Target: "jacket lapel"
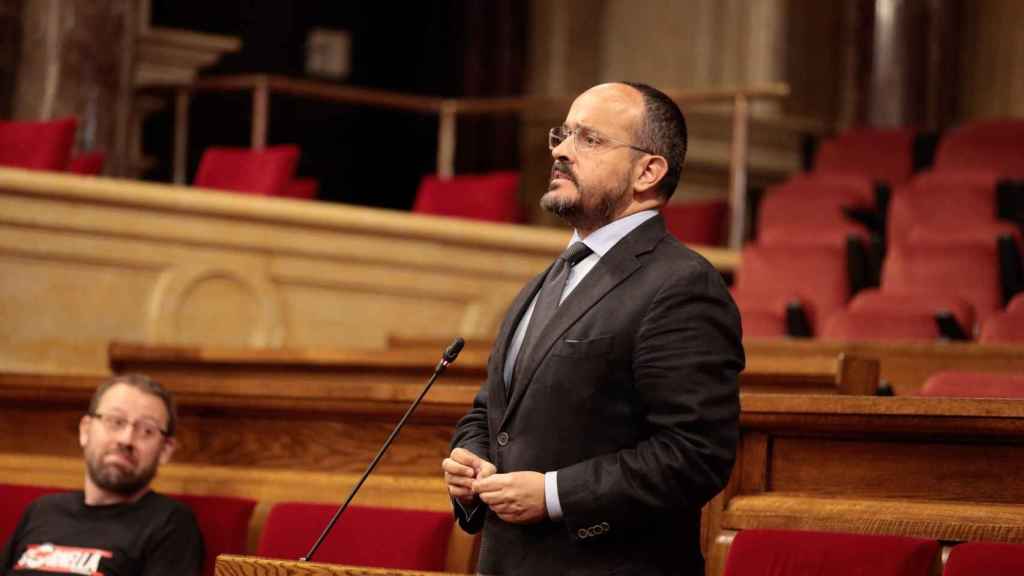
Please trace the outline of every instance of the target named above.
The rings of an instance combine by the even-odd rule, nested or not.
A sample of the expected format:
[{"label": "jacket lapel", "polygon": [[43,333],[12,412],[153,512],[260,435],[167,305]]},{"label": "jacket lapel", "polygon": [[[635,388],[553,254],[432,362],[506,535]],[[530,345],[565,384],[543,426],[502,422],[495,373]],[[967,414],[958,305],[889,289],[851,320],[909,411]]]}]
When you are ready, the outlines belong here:
[{"label": "jacket lapel", "polygon": [[[536,344],[513,377],[512,394],[502,420],[503,426],[526,392],[539,366],[547,356],[557,340],[589,310],[610,292],[643,265],[638,256],[652,250],[666,233],[662,217],[658,215],[645,222],[625,237],[600,259],[595,266],[562,303],[538,337]],[[534,293],[538,286],[532,286]]]},{"label": "jacket lapel", "polygon": [[510,321],[504,322],[497,336],[493,353],[499,355],[492,362],[496,368],[490,376],[494,381],[490,384],[489,404],[503,412],[508,399],[504,378],[505,365],[509,347],[513,339],[517,327],[530,303],[539,290],[545,277],[550,270],[551,264],[548,269],[531,280],[521,291],[510,307],[509,312]]}]

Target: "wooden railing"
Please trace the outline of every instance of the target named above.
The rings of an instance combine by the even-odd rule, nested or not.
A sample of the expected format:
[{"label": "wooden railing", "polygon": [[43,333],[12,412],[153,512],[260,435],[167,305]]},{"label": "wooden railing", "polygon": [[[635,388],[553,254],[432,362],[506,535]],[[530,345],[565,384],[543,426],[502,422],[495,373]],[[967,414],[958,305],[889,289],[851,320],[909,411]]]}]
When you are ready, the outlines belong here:
[{"label": "wooden railing", "polygon": [[[568,109],[572,97],[544,97],[457,99],[412,95],[317,81],[261,74],[204,78],[192,86],[178,89],[176,96],[176,113],[173,175],[176,183],[185,184],[188,131],[188,112],[191,95],[195,91],[252,92],[251,147],[258,149],[266,147],[270,113],[270,98],[273,93],[338,103],[399,110],[437,116],[439,121],[437,143],[437,173],[442,179],[454,175],[457,123],[459,116],[520,113],[528,109],[545,108]],[[697,90],[665,90],[679,104],[731,103],[732,107],[732,130],[729,160],[729,199],[731,210],[729,247],[739,249],[744,235],[749,137],[750,101],[786,98],[790,91],[787,84],[769,83],[744,87]]]}]

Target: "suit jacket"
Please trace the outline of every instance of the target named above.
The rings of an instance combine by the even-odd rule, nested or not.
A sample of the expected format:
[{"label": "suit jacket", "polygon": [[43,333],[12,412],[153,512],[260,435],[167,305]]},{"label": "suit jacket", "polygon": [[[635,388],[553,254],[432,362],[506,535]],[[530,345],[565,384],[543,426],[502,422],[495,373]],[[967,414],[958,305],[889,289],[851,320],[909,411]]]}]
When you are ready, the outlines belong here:
[{"label": "suit jacket", "polygon": [[556,471],[563,520],[529,525],[507,524],[482,504],[468,518],[459,505],[454,511],[465,531],[483,531],[479,570],[481,574],[704,574],[699,542],[701,506],[725,486],[734,461],[739,412],[737,377],[744,364],[739,314],[719,273],[707,261],[669,235],[659,214],[640,225],[605,254],[562,303],[517,370],[508,396],[502,377],[507,348],[521,316],[540,287],[546,272],[533,280],[518,294],[501,326],[488,365],[488,375],[469,412],[458,424],[451,446],[461,446],[494,463],[499,471]]}]

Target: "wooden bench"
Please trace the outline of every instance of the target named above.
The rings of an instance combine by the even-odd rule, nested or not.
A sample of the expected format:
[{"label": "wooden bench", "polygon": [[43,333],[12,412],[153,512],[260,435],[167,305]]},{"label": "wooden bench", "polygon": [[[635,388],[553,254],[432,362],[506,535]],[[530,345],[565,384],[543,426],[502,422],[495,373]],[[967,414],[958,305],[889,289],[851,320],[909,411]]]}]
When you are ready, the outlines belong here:
[{"label": "wooden bench", "polygon": [[[810,339],[749,339],[744,341],[748,364],[748,373],[767,363],[782,366],[789,364],[798,365],[802,361],[816,362],[823,358],[835,358],[842,354],[852,357],[878,361],[880,379],[889,385],[896,395],[915,395],[930,375],[941,370],[979,371],[1024,373],[1024,346],[1008,344],[983,344],[968,342],[839,342]],[[391,349],[412,350],[435,348],[441,344],[440,339],[408,334],[390,334],[387,342]],[[481,353],[488,351],[492,343],[484,338],[467,341],[466,349]]]},{"label": "wooden bench", "polygon": [[1024,346],[1004,344],[983,344],[967,342],[835,342],[816,340],[780,340],[745,340],[744,345],[748,358],[769,357],[782,361],[784,357],[797,359],[813,355],[827,355],[848,354],[863,358],[878,360],[881,380],[888,383],[896,396],[913,395],[920,389],[931,374],[943,370],[1006,372],[1024,373]]},{"label": "wooden bench", "polygon": [[732,535],[741,529],[768,528],[903,535],[949,541],[1024,542],[1024,401],[973,399],[897,398],[745,394],[742,398],[741,437],[736,464],[728,488],[705,509],[705,546],[709,553],[709,574],[720,574]]}]

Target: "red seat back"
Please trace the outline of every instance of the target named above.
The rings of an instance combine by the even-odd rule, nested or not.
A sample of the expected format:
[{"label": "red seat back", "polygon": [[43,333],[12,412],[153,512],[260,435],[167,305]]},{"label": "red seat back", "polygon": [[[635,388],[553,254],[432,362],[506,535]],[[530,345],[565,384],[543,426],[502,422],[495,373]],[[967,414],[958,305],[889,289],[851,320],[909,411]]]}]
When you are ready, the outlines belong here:
[{"label": "red seat back", "polygon": [[954,231],[967,225],[992,223],[996,221],[996,186],[997,178],[994,174],[982,172],[959,172],[945,173],[931,172],[917,176],[907,186],[895,189],[890,202],[887,229],[887,234],[890,244],[898,245],[904,243],[913,228],[919,226]]},{"label": "red seat back", "polygon": [[247,552],[247,541],[249,524],[257,502],[251,499],[222,496],[206,496],[182,494],[167,494],[171,497],[189,506],[194,514],[205,543],[204,576],[213,576],[216,557],[221,554],[243,554]]},{"label": "red seat back", "polygon": [[840,173],[855,174],[867,177],[873,181],[879,181],[894,185],[899,185],[908,180],[913,172],[913,148],[916,132],[911,128],[889,129],[877,129],[861,128],[851,130],[823,142],[816,154],[814,169],[815,173]]},{"label": "red seat back", "polygon": [[[315,555],[312,561],[409,570],[444,570],[448,544],[454,522],[451,512],[442,512],[357,506],[350,506]],[[307,553],[337,508],[335,505],[297,502],[282,502],[273,506],[265,522],[257,553],[261,556],[276,558],[297,559]]]},{"label": "red seat back", "polygon": [[983,372],[942,371],[932,374],[918,392],[921,396],[997,398],[1024,398],[1024,376],[1018,374]]},{"label": "red seat back", "polygon": [[700,201],[671,203],[662,208],[661,213],[665,221],[668,231],[681,241],[685,243],[713,246],[722,244],[725,238],[726,220],[728,212],[728,203],[723,200],[706,200]]},{"label": "red seat back", "polygon": [[814,333],[820,333],[826,319],[832,312],[843,307],[850,296],[850,290],[845,249],[813,246],[792,246],[782,247],[749,245],[742,250],[740,265],[736,275],[736,298],[741,307],[749,305],[752,297],[747,294],[756,294],[757,301],[768,302],[777,309],[781,300],[783,309],[786,301],[797,298],[805,304],[805,310]]},{"label": "red seat back", "polygon": [[64,171],[68,168],[77,127],[76,118],[70,117],[58,120],[42,122],[0,122],[0,165],[35,170]]},{"label": "red seat back", "polygon": [[31,502],[44,495],[67,490],[61,488],[25,485],[5,484],[0,484],[0,527],[0,546],[7,542],[12,535],[23,513]]},{"label": "red seat back", "polygon": [[204,151],[194,182],[195,186],[259,195],[281,195],[293,179],[299,156],[299,148],[292,145],[281,145],[258,150],[235,148],[211,147]]},{"label": "red seat back", "polygon": [[298,178],[289,182],[286,186],[281,195],[285,197],[300,199],[306,199],[310,200],[315,199],[319,190],[319,181],[309,178]]},{"label": "red seat back", "polygon": [[949,555],[942,576],[986,576],[1020,574],[1024,574],[1024,545],[1018,544],[979,542],[968,542],[953,547]]},{"label": "red seat back", "polygon": [[873,188],[868,179],[849,176],[835,176],[803,175],[792,178],[784,184],[768,187],[760,205],[757,218],[757,229],[760,234],[775,228],[791,228],[801,226],[839,226],[850,222],[844,213],[844,208],[870,209],[874,207]]},{"label": "red seat back", "polygon": [[939,559],[939,543],[933,540],[896,536],[811,532],[780,530],[743,530],[736,535],[730,548],[723,576],[930,576]]},{"label": "red seat back", "polygon": [[1004,178],[1024,178],[1024,120],[1015,119],[989,120],[966,123],[947,133],[939,143],[936,153],[934,167],[935,171],[960,170],[985,170],[994,172]]},{"label": "red seat back", "polygon": [[523,217],[519,201],[519,172],[493,172],[487,174],[455,176],[449,179],[442,179],[435,175],[427,175],[422,178],[416,197],[413,209],[415,213],[468,218],[482,220],[513,223],[522,222]]},{"label": "red seat back", "polygon": [[959,297],[973,305],[978,320],[983,321],[1002,307],[1002,289],[997,251],[995,244],[991,246],[972,246],[968,245],[952,246],[908,245],[894,247],[885,260],[881,288],[883,292],[910,293],[928,293]]}]

